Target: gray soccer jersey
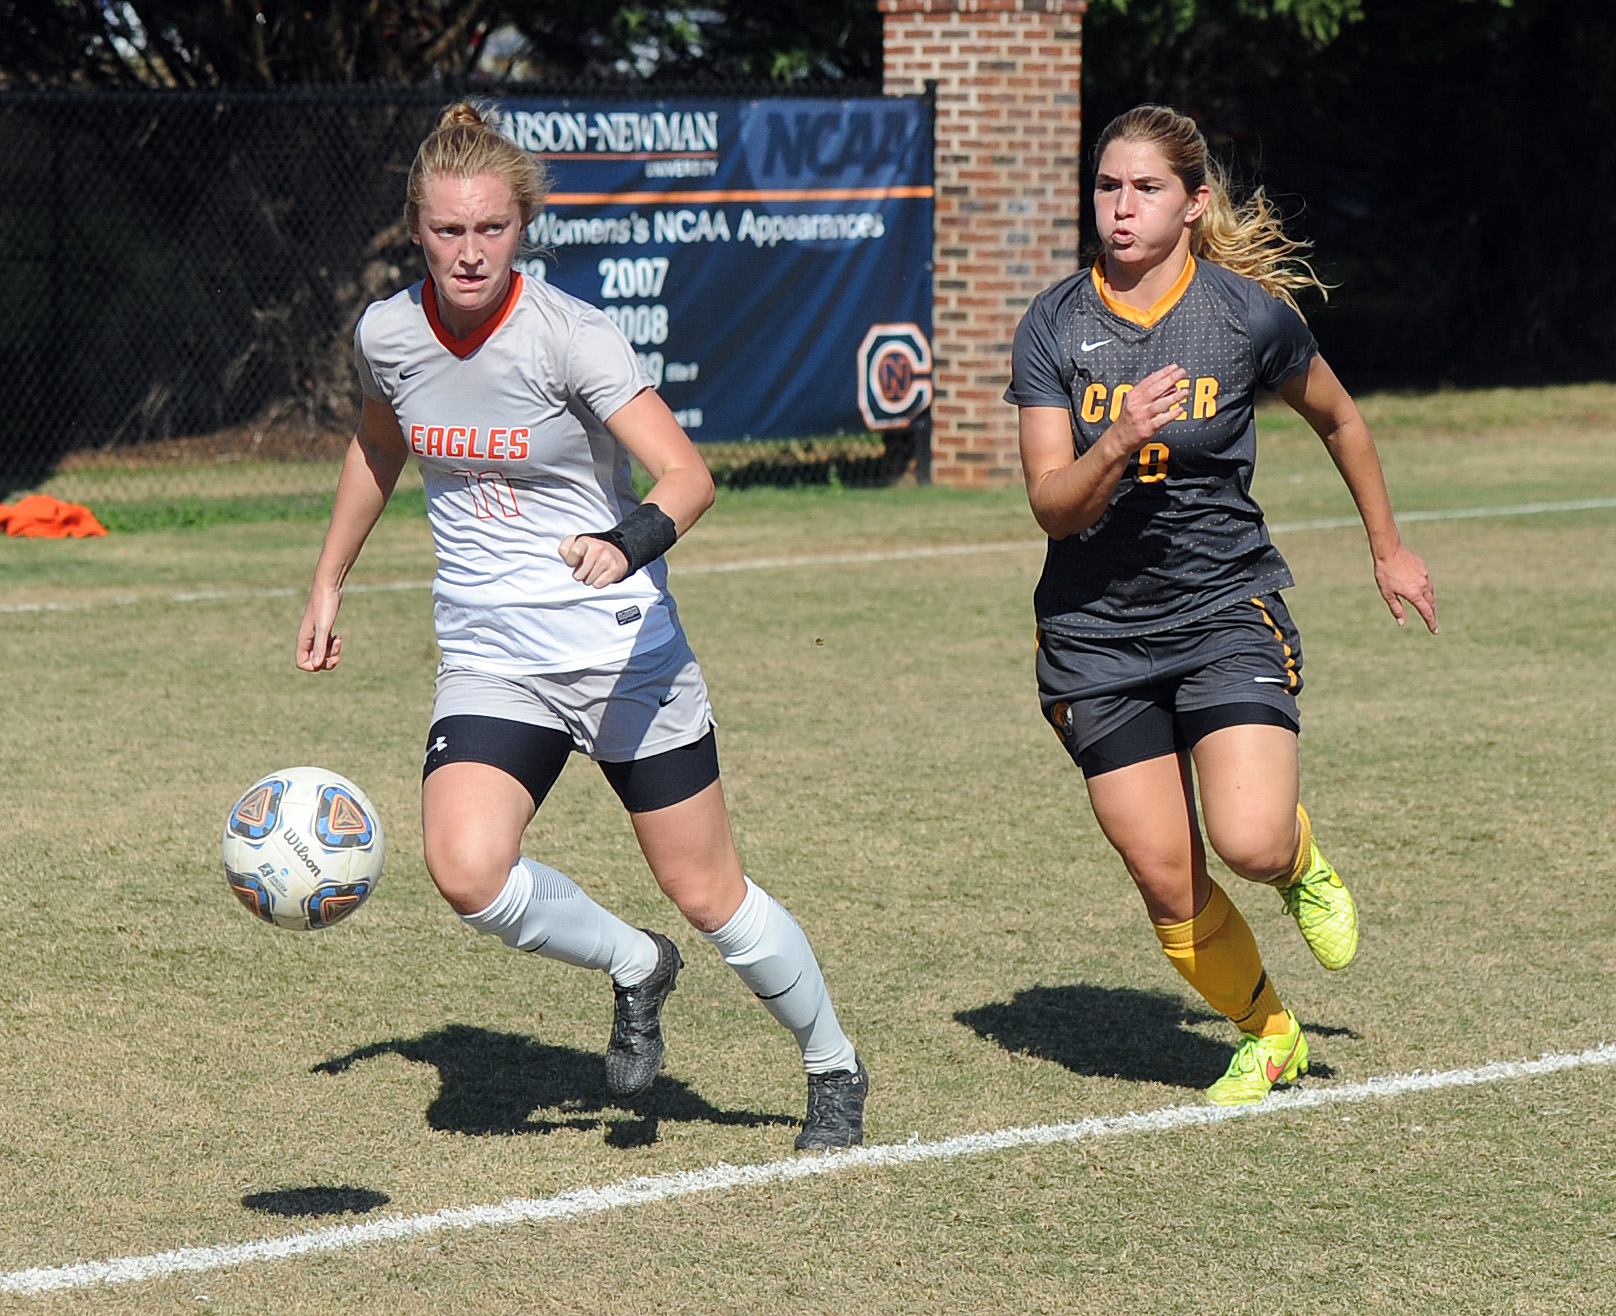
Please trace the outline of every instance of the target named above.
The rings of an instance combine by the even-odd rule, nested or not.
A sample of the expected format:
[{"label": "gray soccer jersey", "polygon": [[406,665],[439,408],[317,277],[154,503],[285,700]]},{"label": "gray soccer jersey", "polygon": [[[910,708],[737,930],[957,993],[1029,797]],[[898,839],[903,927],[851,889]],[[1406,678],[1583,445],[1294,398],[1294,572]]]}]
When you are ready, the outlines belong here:
[{"label": "gray soccer jersey", "polygon": [[599,310],[549,285],[513,273],[511,293],[484,325],[462,340],[443,327],[429,281],[369,307],[355,330],[355,356],[363,391],[391,407],[422,472],[438,563],[434,592],[436,633],[446,664],[503,675],[579,671],[612,663],[671,641],[678,628],[661,560],[611,586],[599,590],[575,581],[557,549],[569,534],[609,529],[639,502],[632,488],[629,456],[603,422],[650,384],[625,337]]},{"label": "gray soccer jersey", "polygon": [[1249,493],[1256,459],[1255,403],[1258,387],[1271,390],[1307,369],[1318,348],[1300,315],[1251,281],[1211,263],[1191,261],[1182,280],[1147,316],[1106,297],[1097,268],[1072,276],[1036,297],[1017,330],[1007,401],[1019,406],[1062,407],[1071,415],[1076,454],[1081,456],[1120,415],[1122,400],[1137,382],[1168,364],[1178,364],[1189,376],[1185,419],[1168,424],[1129,464],[1101,520],[1084,532],[1049,542],[1045,566],[1035,593],[1035,610],[1041,628],[1078,637],[1121,637],[1153,633],[1209,614],[1235,600],[1268,593],[1293,583],[1288,566],[1268,537],[1260,508]]}]

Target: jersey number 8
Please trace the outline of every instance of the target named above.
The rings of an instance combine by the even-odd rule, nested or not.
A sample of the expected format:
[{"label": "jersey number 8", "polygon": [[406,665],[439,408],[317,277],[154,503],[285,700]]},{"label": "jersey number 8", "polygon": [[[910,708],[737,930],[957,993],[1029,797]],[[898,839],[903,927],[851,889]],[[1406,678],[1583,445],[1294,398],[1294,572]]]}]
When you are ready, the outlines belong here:
[{"label": "jersey number 8", "polygon": [[1167,445],[1157,442],[1145,444],[1138,454],[1138,480],[1143,483],[1163,482],[1167,477],[1167,467],[1170,451]]}]

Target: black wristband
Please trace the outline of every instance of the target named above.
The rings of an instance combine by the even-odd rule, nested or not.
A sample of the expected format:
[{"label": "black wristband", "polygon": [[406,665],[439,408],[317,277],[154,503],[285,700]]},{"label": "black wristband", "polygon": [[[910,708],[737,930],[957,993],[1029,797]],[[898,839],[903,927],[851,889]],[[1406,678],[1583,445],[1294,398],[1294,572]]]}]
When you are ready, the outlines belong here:
[{"label": "black wristband", "polygon": [[623,553],[628,562],[628,574],[632,574],[662,556],[677,540],[678,534],[674,521],[657,505],[643,502],[611,529],[603,532],[586,532],[582,535],[609,543]]}]

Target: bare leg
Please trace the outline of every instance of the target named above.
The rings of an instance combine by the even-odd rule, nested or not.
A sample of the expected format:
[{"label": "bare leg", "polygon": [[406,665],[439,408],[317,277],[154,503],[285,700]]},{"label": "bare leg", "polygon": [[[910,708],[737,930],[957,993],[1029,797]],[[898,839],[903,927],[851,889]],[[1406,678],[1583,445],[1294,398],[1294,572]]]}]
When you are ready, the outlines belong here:
[{"label": "bare leg", "polygon": [[1286,728],[1267,725],[1237,725],[1210,733],[1194,747],[1193,756],[1208,840],[1219,857],[1237,874],[1255,882],[1270,883],[1289,876],[1295,863],[1300,836],[1297,808],[1299,796],[1299,750],[1297,734]]},{"label": "bare leg", "polygon": [[746,894],[745,878],[733,839],[721,782],[715,781],[694,796],[662,809],[630,815],[641,849],[661,889],[695,928],[705,933],[718,930],[737,912]]},{"label": "bare leg", "polygon": [[658,948],[651,938],[601,907],[563,873],[519,854],[522,836],[536,809],[525,787],[500,769],[474,762],[456,762],[437,769],[423,781],[423,831],[428,868],[442,895],[471,927],[497,936],[509,946],[574,965],[608,972],[620,987],[639,983],[658,966]]},{"label": "bare leg", "polygon": [[424,780],[422,788],[423,834],[427,867],[441,894],[458,913],[469,914],[485,908],[498,896],[520,854],[522,835],[536,812],[530,795],[518,781],[497,767],[473,762],[456,762],[437,769]]},{"label": "bare leg", "polygon": [[1165,755],[1089,778],[1087,785],[1093,811],[1105,835],[1122,858],[1140,892],[1153,924],[1164,924],[1188,921],[1205,903],[1210,890],[1203,844],[1197,820],[1188,755]]},{"label": "bare leg", "polygon": [[1291,1022],[1269,981],[1249,927],[1221,889],[1210,879],[1194,804],[1194,787],[1188,755],[1168,755],[1089,778],[1088,786],[1096,817],[1137,884],[1164,950],[1176,970],[1206,1001],[1245,1032],[1256,1033],[1287,1029]]}]

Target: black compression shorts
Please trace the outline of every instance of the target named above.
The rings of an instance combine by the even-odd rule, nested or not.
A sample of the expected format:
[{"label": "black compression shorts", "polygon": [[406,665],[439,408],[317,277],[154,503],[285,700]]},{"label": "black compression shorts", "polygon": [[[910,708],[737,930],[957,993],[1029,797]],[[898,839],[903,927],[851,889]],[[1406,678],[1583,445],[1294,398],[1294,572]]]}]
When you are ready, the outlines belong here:
[{"label": "black compression shorts", "polygon": [[[429,730],[422,780],[445,764],[470,761],[496,767],[517,780],[528,791],[536,809],[542,804],[575,747],[571,735],[557,729],[513,720],[476,715],[453,715],[436,720]],[[636,760],[617,762],[598,760],[600,769],[628,811],[635,813],[655,811],[692,797],[720,778],[715,733],[711,731],[693,743]]]},{"label": "black compression shorts", "polygon": [[1042,708],[1070,755],[1089,777],[1191,747],[1211,731],[1234,725],[1267,724],[1299,730],[1300,719],[1296,696],[1302,688],[1301,639],[1280,596],[1273,594],[1240,602],[1194,623],[1157,634],[1111,639],[1075,638],[1042,631],[1038,640],[1037,671]]}]

